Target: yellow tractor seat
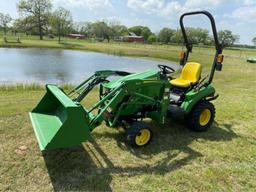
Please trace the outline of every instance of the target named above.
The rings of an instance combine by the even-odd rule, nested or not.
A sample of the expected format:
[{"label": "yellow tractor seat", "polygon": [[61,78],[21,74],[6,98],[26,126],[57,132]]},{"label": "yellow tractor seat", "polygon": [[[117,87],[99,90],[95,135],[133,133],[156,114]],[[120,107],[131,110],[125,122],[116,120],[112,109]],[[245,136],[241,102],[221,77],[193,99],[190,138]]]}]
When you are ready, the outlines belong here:
[{"label": "yellow tractor seat", "polygon": [[201,68],[202,70],[201,64],[194,62],[190,62],[186,63],[182,70],[180,77],[179,77],[175,79],[170,81],[170,83],[174,86],[183,88],[187,88],[193,85],[199,81],[201,74]]}]

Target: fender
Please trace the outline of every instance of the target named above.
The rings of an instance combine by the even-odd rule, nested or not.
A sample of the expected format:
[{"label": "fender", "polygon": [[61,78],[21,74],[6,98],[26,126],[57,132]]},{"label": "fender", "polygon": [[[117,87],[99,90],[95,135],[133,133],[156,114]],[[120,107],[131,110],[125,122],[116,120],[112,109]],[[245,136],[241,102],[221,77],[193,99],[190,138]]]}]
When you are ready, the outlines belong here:
[{"label": "fender", "polygon": [[211,86],[211,85],[207,85],[209,86],[204,87],[199,90],[196,90],[194,89],[190,91],[186,94],[185,99],[181,106],[181,109],[186,113],[184,114],[189,114],[193,107],[201,100],[207,97],[210,97],[214,95],[215,91],[214,87]]}]

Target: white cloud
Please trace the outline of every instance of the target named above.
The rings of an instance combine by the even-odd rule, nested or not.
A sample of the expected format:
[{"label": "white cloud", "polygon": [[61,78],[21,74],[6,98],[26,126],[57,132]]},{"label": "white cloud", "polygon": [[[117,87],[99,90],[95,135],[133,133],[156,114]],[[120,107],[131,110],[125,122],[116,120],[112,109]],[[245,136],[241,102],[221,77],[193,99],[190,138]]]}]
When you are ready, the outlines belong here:
[{"label": "white cloud", "polygon": [[110,7],[112,7],[112,4],[110,0],[64,0],[66,1],[62,0],[54,0],[55,4],[59,6],[62,6],[64,4],[66,6],[81,7],[85,7],[91,10],[99,8]]},{"label": "white cloud", "polygon": [[233,11],[232,15],[230,16],[236,19],[238,19],[248,22],[252,22],[256,21],[256,5],[254,6],[244,6],[237,9]]},{"label": "white cloud", "polygon": [[237,19],[239,22],[239,20],[245,23],[251,23],[256,21],[256,0],[244,0],[244,1],[241,6],[233,11],[230,15],[226,15],[226,17]]},{"label": "white cloud", "polygon": [[157,10],[162,9],[164,1],[162,0],[145,0],[147,1],[143,0],[128,0],[127,2],[127,6],[137,11],[141,11],[140,10],[149,14],[155,13]]},{"label": "white cloud", "polygon": [[168,2],[164,0],[127,0],[127,6],[132,9],[138,11],[144,12],[148,14],[155,14],[159,16],[167,16],[179,14],[183,11],[185,10],[182,6],[178,1],[174,1]]},{"label": "white cloud", "polygon": [[254,0],[245,0],[244,3],[245,6],[255,5],[256,3],[256,1]]},{"label": "white cloud", "polygon": [[225,3],[230,0],[187,0],[185,4],[186,7],[194,9],[194,8],[199,9],[206,9],[206,8],[208,9],[216,7],[221,5]]},{"label": "white cloud", "polygon": [[204,9],[212,9],[221,5],[228,1],[232,1],[230,0],[187,0],[183,3],[180,2],[176,0],[171,1],[163,0],[127,0],[127,6],[132,9],[136,11],[144,12],[148,14],[155,14],[159,16],[176,16],[184,12],[193,10]]},{"label": "white cloud", "polygon": [[186,11],[187,9],[178,2],[177,1],[173,1],[171,2],[166,4],[164,8],[161,13],[163,14],[161,15],[167,16],[172,15],[176,15],[181,14],[181,13]]}]

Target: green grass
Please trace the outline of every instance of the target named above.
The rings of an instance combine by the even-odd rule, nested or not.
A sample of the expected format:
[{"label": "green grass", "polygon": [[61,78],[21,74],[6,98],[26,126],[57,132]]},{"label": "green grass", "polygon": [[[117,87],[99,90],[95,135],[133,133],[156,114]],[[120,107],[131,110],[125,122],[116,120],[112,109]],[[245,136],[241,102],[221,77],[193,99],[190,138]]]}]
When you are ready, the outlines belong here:
[{"label": "green grass", "polygon": [[[0,191],[111,191],[237,191],[254,191],[256,187],[256,131],[255,127],[256,121],[256,80],[255,76],[256,65],[247,63],[245,58],[256,54],[256,50],[243,50],[227,50],[223,52],[226,56],[222,72],[217,72],[214,81],[214,85],[220,96],[214,103],[217,111],[214,126],[206,133],[195,133],[186,129],[182,122],[170,119],[165,126],[161,127],[153,122],[148,121],[154,127],[154,139],[150,145],[141,149],[134,149],[124,144],[124,134],[122,130],[110,129],[103,124],[92,133],[94,139],[73,149],[53,151],[41,154],[33,130],[28,117],[28,113],[44,95],[44,88],[37,85],[26,86],[20,85],[0,88]],[[75,49],[80,49],[105,52],[113,54],[159,58],[177,61],[177,56],[180,50],[179,46],[165,46],[106,43],[94,43],[74,40],[67,43],[76,44]],[[196,48],[191,58],[204,64],[204,74],[210,69],[213,52],[208,48]],[[58,45],[55,41],[21,40],[23,46],[66,48],[65,45]],[[95,90],[86,101],[86,105],[94,102],[97,94]]]}]

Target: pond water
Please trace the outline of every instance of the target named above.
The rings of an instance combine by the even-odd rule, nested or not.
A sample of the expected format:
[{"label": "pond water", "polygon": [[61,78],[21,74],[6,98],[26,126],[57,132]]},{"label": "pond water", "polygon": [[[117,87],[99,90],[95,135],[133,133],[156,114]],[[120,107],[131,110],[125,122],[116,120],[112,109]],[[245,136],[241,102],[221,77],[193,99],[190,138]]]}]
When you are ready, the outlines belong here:
[{"label": "pond water", "polygon": [[116,56],[99,53],[67,50],[49,49],[41,49],[29,48],[25,49],[7,48],[0,48],[0,84],[29,83],[29,84],[34,83],[77,83],[92,75],[96,70],[121,70],[131,72],[137,72],[144,71],[148,69],[157,68],[158,64],[168,65],[176,69],[178,68],[178,65],[170,62],[151,60],[138,58],[133,58]]}]

